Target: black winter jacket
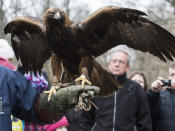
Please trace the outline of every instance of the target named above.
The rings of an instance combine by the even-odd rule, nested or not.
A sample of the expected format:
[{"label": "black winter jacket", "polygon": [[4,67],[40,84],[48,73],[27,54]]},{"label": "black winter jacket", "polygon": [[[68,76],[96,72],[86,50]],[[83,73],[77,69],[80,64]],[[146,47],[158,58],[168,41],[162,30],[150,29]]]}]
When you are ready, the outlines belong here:
[{"label": "black winter jacket", "polygon": [[67,130],[70,131],[79,131],[80,129],[79,124],[81,120],[81,118],[80,120],[82,110],[76,110],[75,112],[74,108],[72,109],[67,113],[66,112],[66,117],[68,121],[68,125]]},{"label": "black winter jacket", "polygon": [[152,119],[153,131],[175,131],[175,90],[169,89],[168,89],[164,91],[159,92],[161,93],[156,93],[150,90],[148,93],[148,97],[150,106]]},{"label": "black winter jacket", "polygon": [[93,108],[88,112],[82,111],[80,123],[80,130],[85,131],[134,131],[134,127],[136,124],[137,130],[138,131],[151,131],[152,129],[150,112],[148,103],[146,95],[140,85],[133,81],[126,78],[126,73],[125,75],[118,77],[115,78],[124,85],[124,87],[120,89],[112,96],[105,98],[96,98],[94,99],[94,103],[101,109],[97,110]]}]

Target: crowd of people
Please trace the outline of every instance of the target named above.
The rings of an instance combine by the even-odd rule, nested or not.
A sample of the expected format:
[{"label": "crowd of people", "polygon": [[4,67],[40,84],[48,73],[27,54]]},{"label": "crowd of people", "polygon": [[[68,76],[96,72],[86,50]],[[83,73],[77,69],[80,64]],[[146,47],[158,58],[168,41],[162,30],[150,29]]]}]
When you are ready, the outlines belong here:
[{"label": "crowd of people", "polygon": [[91,107],[90,111],[78,110],[74,110],[74,108],[77,103],[79,91],[86,90],[88,97],[88,91],[93,91],[94,95],[99,93],[99,88],[94,86],[85,86],[84,90],[81,87],[75,88],[75,86],[68,86],[57,91],[55,96],[52,96],[49,103],[46,96],[41,92],[49,88],[47,76],[44,71],[42,74],[35,75],[27,74],[23,71],[22,65],[15,66],[10,62],[14,55],[13,51],[6,40],[0,38],[0,130],[5,131],[49,131],[123,131],[175,131],[175,114],[174,110],[175,106],[175,63],[172,63],[169,68],[169,75],[167,79],[159,77],[152,83],[150,89],[148,86],[146,76],[141,72],[133,72],[129,78],[126,73],[130,70],[130,56],[125,50],[117,50],[109,56],[107,61],[109,74],[110,72],[117,81],[121,83],[123,87],[118,89],[113,95],[107,97],[101,98],[97,96],[92,99],[92,102],[99,108]]}]

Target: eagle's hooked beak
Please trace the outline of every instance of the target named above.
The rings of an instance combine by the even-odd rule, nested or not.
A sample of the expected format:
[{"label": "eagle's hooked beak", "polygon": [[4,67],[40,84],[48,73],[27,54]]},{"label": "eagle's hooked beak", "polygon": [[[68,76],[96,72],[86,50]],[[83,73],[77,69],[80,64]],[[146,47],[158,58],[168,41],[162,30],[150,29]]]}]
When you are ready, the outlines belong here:
[{"label": "eagle's hooked beak", "polygon": [[55,15],[54,13],[54,18],[58,20],[61,19],[61,16],[59,12],[58,11]]}]

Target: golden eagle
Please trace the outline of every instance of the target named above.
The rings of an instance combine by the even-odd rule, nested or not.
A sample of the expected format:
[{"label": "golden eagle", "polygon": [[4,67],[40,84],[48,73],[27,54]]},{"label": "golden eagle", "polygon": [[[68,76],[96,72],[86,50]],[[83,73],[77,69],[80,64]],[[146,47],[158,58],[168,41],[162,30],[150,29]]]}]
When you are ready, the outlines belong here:
[{"label": "golden eagle", "polygon": [[81,73],[88,73],[88,76],[93,85],[99,86],[101,90],[99,96],[106,96],[111,94],[117,89],[116,85],[118,84],[111,74],[104,70],[94,59],[96,57],[102,54],[108,50],[120,44],[124,44],[134,49],[150,53],[164,61],[167,59],[172,60],[175,55],[175,37],[167,31],[158,25],[152,22],[144,17],[145,13],[138,10],[113,6],[107,6],[98,10],[82,21],[78,23],[71,22],[63,10],[56,8],[49,8],[44,14],[44,20],[34,17],[27,17],[29,16],[18,17],[8,23],[4,29],[5,34],[11,33],[11,40],[13,49],[18,60],[20,59],[26,72],[29,71],[41,71],[44,63],[51,57],[51,61],[54,78],[53,77],[53,82],[59,82],[61,75],[62,69],[64,69],[64,74],[61,80],[62,83],[74,81]]}]

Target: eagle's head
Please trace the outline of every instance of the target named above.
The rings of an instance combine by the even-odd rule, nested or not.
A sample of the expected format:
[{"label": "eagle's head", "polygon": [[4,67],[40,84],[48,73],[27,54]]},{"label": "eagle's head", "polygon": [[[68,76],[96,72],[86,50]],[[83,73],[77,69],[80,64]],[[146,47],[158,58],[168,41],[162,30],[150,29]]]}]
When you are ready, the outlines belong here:
[{"label": "eagle's head", "polygon": [[50,24],[49,25],[55,24],[61,26],[67,26],[71,24],[71,23],[68,17],[65,13],[65,12],[61,10],[58,8],[49,8],[44,14],[44,20],[46,25]]}]

